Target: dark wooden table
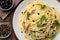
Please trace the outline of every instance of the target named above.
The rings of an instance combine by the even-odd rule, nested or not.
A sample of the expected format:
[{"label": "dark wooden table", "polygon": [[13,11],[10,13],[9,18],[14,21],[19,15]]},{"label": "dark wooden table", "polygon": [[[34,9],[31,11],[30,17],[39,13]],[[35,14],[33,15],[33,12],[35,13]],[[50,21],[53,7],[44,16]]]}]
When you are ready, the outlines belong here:
[{"label": "dark wooden table", "polygon": [[[0,18],[0,22],[9,22],[11,24],[12,32],[11,36],[5,39],[0,39],[1,40],[18,40],[18,39],[15,34],[13,30],[12,19],[13,21],[13,15],[16,8],[22,1],[20,0],[15,0],[15,5],[14,9],[11,10],[13,11],[8,12],[9,14],[6,18],[2,20]],[[60,3],[60,0],[58,0],[59,1]],[[17,3],[17,4],[16,5],[16,3]]]},{"label": "dark wooden table", "polygon": [[[14,0],[14,7],[12,8],[13,9],[8,12],[5,12],[0,10],[0,17],[1,15],[0,19],[0,23],[8,23],[6,22],[10,23],[12,31],[12,33],[8,38],[4,39],[0,39],[1,40],[18,40],[13,30],[12,22],[13,18],[13,16],[14,12],[17,7],[23,0]],[[1,17],[2,17],[2,18],[1,19]]]}]

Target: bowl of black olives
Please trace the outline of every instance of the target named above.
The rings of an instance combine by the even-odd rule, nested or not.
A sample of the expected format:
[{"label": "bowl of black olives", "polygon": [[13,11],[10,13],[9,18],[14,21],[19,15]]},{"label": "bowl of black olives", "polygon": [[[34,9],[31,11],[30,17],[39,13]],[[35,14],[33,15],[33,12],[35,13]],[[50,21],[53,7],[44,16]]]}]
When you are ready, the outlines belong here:
[{"label": "bowl of black olives", "polygon": [[0,10],[7,11],[13,8],[14,2],[13,0],[0,0]]}]

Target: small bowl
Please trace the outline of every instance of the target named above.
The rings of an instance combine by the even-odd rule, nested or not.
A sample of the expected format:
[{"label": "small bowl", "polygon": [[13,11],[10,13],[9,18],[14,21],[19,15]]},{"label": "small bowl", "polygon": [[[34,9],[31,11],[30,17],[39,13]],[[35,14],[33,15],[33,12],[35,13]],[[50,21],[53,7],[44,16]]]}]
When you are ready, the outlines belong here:
[{"label": "small bowl", "polygon": [[14,0],[11,1],[13,2],[10,8],[6,9],[5,9],[0,6],[0,10],[5,11],[11,10],[13,8],[14,4]]},{"label": "small bowl", "polygon": [[[10,30],[9,28],[10,31],[8,35],[4,36],[0,36],[0,38],[4,39],[9,37],[11,35],[12,31],[11,26],[9,26]],[[4,24],[3,23],[3,25],[4,25]]]}]

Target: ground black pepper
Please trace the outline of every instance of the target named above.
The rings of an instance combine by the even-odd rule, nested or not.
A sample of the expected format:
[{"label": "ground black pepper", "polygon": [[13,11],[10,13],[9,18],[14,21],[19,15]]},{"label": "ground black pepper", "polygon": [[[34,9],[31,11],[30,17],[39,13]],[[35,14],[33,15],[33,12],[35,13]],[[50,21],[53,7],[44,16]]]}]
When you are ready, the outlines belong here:
[{"label": "ground black pepper", "polygon": [[35,22],[33,19],[32,22]]},{"label": "ground black pepper", "polygon": [[8,36],[11,31],[11,28],[7,25],[5,24],[1,24],[0,27],[0,37],[4,37]]},{"label": "ground black pepper", "polygon": [[39,13],[36,14],[41,15]]},{"label": "ground black pepper", "polygon": [[51,28],[54,28],[54,26],[51,26]]}]

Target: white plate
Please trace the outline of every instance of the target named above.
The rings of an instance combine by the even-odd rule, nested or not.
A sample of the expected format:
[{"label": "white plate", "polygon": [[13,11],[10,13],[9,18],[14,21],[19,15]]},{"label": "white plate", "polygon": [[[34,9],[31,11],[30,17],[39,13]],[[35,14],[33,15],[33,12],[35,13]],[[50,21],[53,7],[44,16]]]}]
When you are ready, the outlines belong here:
[{"label": "white plate", "polygon": [[[19,40],[26,40],[26,39],[22,33],[21,32],[21,28],[20,30],[19,23],[20,15],[21,13],[28,4],[36,0],[26,0],[22,2],[17,8],[14,14],[13,21],[13,28],[16,35]],[[47,3],[52,6],[56,8],[60,14],[60,3],[56,2],[58,1],[52,0],[41,0],[46,3]],[[56,40],[60,40],[60,33],[53,39]]]}]

